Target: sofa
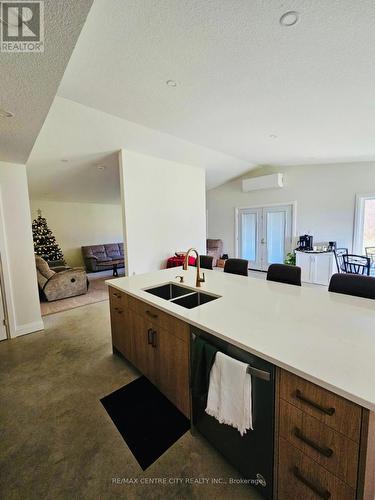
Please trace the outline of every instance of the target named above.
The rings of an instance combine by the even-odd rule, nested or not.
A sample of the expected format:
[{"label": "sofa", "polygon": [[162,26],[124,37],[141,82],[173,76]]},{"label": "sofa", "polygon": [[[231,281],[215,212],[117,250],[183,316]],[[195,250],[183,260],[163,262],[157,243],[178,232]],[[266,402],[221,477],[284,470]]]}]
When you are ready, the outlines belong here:
[{"label": "sofa", "polygon": [[73,268],[59,272],[53,271],[42,257],[35,255],[37,277],[40,293],[48,301],[52,301],[62,299],[79,295],[86,294],[88,289],[88,282],[86,273],[83,268]]},{"label": "sofa", "polygon": [[120,261],[117,267],[122,269],[124,266],[124,243],[112,243],[110,244],[83,246],[81,247],[83,260],[87,271],[90,272],[94,272],[112,269],[112,265],[111,261]]},{"label": "sofa", "polygon": [[215,268],[217,260],[221,258],[223,250],[223,241],[220,239],[207,239],[206,243],[207,249],[207,255],[212,256],[213,258],[213,265]]}]

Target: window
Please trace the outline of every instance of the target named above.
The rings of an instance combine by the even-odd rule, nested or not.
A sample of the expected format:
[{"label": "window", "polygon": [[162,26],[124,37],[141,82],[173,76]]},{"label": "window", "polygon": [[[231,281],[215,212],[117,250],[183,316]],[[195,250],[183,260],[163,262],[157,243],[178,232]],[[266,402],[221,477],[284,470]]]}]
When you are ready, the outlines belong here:
[{"label": "window", "polygon": [[375,197],[370,199],[366,199],[364,203],[364,218],[363,239],[363,248],[370,247],[375,247]]},{"label": "window", "polygon": [[366,247],[375,247],[375,194],[370,195],[357,195],[356,208],[355,224],[353,248],[354,253],[362,255],[366,255]]}]

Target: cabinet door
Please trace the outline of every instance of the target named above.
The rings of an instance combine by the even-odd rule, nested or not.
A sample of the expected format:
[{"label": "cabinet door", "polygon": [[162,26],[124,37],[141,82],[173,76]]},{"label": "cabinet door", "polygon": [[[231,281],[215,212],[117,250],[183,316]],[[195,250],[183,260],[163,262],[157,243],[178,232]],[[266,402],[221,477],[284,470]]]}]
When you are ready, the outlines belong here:
[{"label": "cabinet door", "polygon": [[157,385],[157,380],[155,366],[155,348],[152,347],[152,341],[154,329],[147,319],[131,310],[131,335],[133,346],[133,363],[139,371],[145,375],[152,382]]},{"label": "cabinet door", "polygon": [[332,274],[332,253],[324,253],[320,254],[316,254],[314,257],[313,272],[313,282],[317,284],[326,285],[326,287],[329,283],[330,278]]},{"label": "cabinet door", "polygon": [[301,281],[304,282],[310,282],[312,281],[311,270],[311,255],[307,253],[301,252],[296,252],[296,265],[300,267],[301,267]]},{"label": "cabinet door", "polygon": [[[190,419],[189,373],[189,350],[188,335],[186,335],[187,342],[183,340],[169,331],[161,328],[156,331],[155,342],[156,347],[154,348],[156,356],[155,362],[155,366],[157,373],[156,377],[159,388],[176,407]],[[182,328],[188,328],[185,324]]]},{"label": "cabinet door", "polygon": [[111,297],[110,302],[111,330],[112,334],[112,345],[125,357],[131,361],[132,354],[131,335],[129,321],[129,313],[124,300],[118,299],[114,302]]}]

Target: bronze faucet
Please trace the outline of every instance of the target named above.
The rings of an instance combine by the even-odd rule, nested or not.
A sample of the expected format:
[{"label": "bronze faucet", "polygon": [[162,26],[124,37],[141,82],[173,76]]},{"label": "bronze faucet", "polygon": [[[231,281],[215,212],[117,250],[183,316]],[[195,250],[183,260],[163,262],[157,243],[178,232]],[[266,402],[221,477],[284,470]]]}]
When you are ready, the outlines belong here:
[{"label": "bronze faucet", "polygon": [[196,261],[197,261],[196,265],[197,269],[196,280],[196,287],[201,287],[201,283],[205,282],[205,275],[203,272],[203,277],[200,276],[200,260],[198,252],[195,248],[190,248],[187,252],[185,258],[183,266],[183,270],[187,270],[188,268],[188,261],[189,255],[191,251],[195,252],[196,256]]}]

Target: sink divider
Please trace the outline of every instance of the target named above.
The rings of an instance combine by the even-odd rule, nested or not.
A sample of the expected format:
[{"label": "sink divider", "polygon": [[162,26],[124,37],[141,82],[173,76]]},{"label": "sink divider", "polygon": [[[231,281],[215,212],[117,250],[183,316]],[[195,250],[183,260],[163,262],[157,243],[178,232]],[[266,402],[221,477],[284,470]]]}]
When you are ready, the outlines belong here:
[{"label": "sink divider", "polygon": [[179,296],[174,298],[168,299],[169,302],[173,302],[179,299],[184,298],[188,296],[192,295],[199,292],[195,291],[192,291],[184,295]]}]

